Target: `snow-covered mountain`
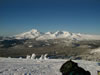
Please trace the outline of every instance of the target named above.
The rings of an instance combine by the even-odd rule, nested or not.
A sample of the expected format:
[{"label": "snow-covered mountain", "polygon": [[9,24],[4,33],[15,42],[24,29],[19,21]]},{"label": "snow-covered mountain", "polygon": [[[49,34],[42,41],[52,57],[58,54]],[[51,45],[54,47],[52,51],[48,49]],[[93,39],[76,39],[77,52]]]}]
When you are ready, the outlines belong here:
[{"label": "snow-covered mountain", "polygon": [[74,33],[69,32],[65,31],[61,31],[51,32],[42,33],[35,29],[33,29],[29,31],[24,33],[23,33],[13,36],[17,39],[34,39],[35,38],[37,40],[41,40],[54,39],[63,38],[70,39],[83,40],[100,40],[100,35],[90,35],[86,34]]},{"label": "snow-covered mountain", "polygon": [[41,35],[41,34],[38,30],[34,29],[33,29],[29,31],[24,33],[23,33],[13,36],[17,39],[30,39],[35,38]]},{"label": "snow-covered mountain", "polygon": [[70,38],[72,35],[72,33],[64,31],[58,31],[56,32],[47,32],[43,35],[41,35],[41,36],[37,38],[37,40],[41,40],[42,39],[43,40],[48,39],[52,39],[65,38]]}]

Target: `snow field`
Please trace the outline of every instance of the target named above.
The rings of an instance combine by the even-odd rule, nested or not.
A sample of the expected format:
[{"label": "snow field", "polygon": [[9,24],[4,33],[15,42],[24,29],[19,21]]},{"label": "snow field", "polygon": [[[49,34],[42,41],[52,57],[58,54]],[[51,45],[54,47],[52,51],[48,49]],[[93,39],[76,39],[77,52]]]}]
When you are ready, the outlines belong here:
[{"label": "snow field", "polygon": [[[60,59],[45,59],[47,60],[43,59],[42,60],[36,59],[24,59],[10,58],[0,58],[0,75],[61,75],[61,72],[60,74],[59,70],[63,63],[64,63],[68,60]],[[97,70],[99,70],[100,72],[100,66],[98,66],[97,62],[86,61],[82,60],[75,60],[73,61],[78,62],[79,66],[83,67],[84,69],[90,71],[91,73],[91,75],[97,75]]]}]

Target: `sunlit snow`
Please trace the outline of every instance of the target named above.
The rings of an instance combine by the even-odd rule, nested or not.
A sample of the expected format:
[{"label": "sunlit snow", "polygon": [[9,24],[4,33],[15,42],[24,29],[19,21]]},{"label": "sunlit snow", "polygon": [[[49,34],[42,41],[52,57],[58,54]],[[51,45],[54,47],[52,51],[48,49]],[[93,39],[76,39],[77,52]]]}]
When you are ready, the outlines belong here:
[{"label": "sunlit snow", "polygon": [[[40,59],[29,59],[30,57],[27,57],[28,59],[24,59],[12,58],[0,58],[0,75],[61,75],[61,72],[60,74],[59,70],[62,64],[66,62],[68,60],[62,59],[45,59],[47,60],[43,59],[39,60]],[[82,67],[86,70],[90,71],[91,73],[91,75],[97,75],[97,71],[100,71],[100,67],[97,62],[86,61],[82,60],[75,60],[73,61],[78,62],[78,65]],[[34,57],[35,57],[34,53],[33,56]]]},{"label": "sunlit snow", "polygon": [[100,40],[100,35],[92,35],[84,34],[76,33],[72,33],[67,31],[63,31],[49,32],[44,32],[46,33],[40,32],[36,29],[33,29],[31,30],[27,32],[26,32],[13,36],[17,39],[32,39],[36,38],[36,40],[42,40],[53,39],[64,38],[71,39],[75,39],[73,38],[80,40]]}]

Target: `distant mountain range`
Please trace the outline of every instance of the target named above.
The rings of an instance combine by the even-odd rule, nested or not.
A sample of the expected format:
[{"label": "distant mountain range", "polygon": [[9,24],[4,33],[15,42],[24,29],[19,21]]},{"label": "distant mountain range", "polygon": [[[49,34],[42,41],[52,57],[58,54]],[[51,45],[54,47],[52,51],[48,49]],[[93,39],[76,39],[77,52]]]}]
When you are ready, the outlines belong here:
[{"label": "distant mountain range", "polygon": [[0,57],[10,57],[8,56],[15,57],[25,57],[26,55],[34,53],[38,55],[39,56],[43,54],[48,54],[50,58],[64,58],[81,59],[96,60],[100,61],[100,35],[93,35],[77,33],[73,33],[65,31],[48,32],[42,33],[44,32],[39,32],[39,31],[35,29],[31,29],[33,30],[16,35],[8,37],[2,37],[1,35],[0,40]]},{"label": "distant mountain range", "polygon": [[66,39],[70,39],[73,40],[71,39],[80,40],[100,40],[100,35],[91,35],[87,34],[73,33],[65,31],[61,31],[51,32],[45,32],[47,33],[40,32],[36,29],[33,29],[27,32],[22,33],[17,35],[14,35],[13,38],[18,39],[31,39],[42,40],[55,39],[65,38]]}]

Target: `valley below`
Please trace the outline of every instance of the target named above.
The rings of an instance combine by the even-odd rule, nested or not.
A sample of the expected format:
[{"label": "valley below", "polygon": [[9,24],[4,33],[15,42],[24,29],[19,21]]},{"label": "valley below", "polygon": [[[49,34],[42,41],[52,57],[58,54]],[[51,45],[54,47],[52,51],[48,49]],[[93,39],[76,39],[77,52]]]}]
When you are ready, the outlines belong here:
[{"label": "valley below", "polygon": [[60,59],[58,58],[67,59],[65,58],[70,59],[78,60],[80,59],[96,61],[100,61],[100,40],[86,40],[80,41],[76,40],[62,39],[57,39],[41,40],[29,39],[23,40],[13,39],[11,40],[6,40],[0,41],[0,57],[8,57],[17,58],[21,57],[25,58],[28,55],[32,55],[34,53],[36,54],[37,58],[44,54],[48,54],[48,58],[53,58]]},{"label": "valley below", "polygon": [[33,53],[36,54],[37,59],[38,58],[42,55],[47,54],[47,57],[51,59],[53,58],[60,59],[60,58],[64,59],[68,58],[66,59],[72,59],[77,60],[77,59],[79,60],[80,59],[96,61],[100,61],[100,36],[98,35],[81,34],[79,33],[73,33],[65,31],[48,32],[46,32],[44,33],[39,31],[35,29],[31,29],[33,30],[16,35],[8,37],[0,37],[0,57],[5,57],[20,58],[18,57],[26,58],[27,55],[32,55]]}]

